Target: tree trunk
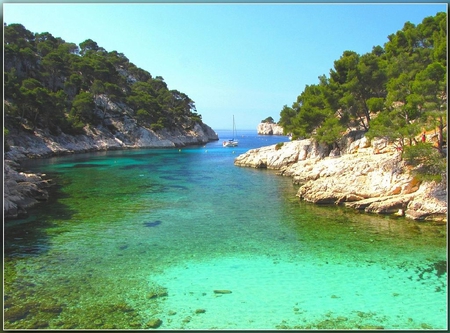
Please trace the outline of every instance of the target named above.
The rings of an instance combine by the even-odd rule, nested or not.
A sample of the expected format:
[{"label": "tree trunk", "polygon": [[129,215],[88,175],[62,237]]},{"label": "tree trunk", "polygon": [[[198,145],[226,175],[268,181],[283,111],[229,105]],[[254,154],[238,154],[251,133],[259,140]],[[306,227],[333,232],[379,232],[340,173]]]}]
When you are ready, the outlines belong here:
[{"label": "tree trunk", "polygon": [[441,155],[444,155],[443,150],[443,130],[444,126],[443,121],[443,117],[441,116],[439,116],[438,137],[438,150]]},{"label": "tree trunk", "polygon": [[368,128],[365,123],[364,118],[361,117],[361,115],[357,115],[359,116],[359,121],[361,125],[362,123],[362,127],[363,126],[365,131],[369,130],[368,129]]},{"label": "tree trunk", "polygon": [[[370,117],[370,111],[367,106],[366,103],[364,103],[365,115],[367,123],[367,126],[370,127],[370,122],[371,118]],[[367,127],[365,125],[365,127],[367,131]]]}]

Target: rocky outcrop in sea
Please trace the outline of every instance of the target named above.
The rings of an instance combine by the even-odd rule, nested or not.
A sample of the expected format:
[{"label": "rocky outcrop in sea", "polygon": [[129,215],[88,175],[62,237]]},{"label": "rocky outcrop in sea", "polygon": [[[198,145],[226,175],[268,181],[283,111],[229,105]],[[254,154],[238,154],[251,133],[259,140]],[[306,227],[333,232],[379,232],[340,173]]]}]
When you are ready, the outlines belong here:
[{"label": "rocky outcrop in sea", "polygon": [[262,135],[284,135],[283,132],[283,128],[279,125],[271,123],[260,123],[257,128],[257,134]]},{"label": "rocky outcrop in sea", "polygon": [[278,170],[280,175],[293,177],[293,182],[300,185],[297,196],[303,200],[318,204],[343,204],[352,208],[370,213],[389,214],[395,214],[418,220],[447,221],[447,189],[445,185],[432,182],[420,182],[409,173],[407,167],[401,159],[401,154],[383,140],[375,140],[371,142],[364,137],[347,137],[345,145],[341,146],[341,150],[330,150],[326,147],[308,139],[289,142],[251,150],[235,158],[235,165],[240,166]]}]

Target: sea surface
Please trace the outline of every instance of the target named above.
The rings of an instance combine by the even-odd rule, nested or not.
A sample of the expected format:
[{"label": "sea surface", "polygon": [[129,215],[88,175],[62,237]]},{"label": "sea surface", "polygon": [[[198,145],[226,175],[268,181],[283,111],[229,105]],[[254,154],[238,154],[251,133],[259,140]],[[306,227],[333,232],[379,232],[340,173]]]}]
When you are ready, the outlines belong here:
[{"label": "sea surface", "polygon": [[285,137],[255,135],[257,131],[239,131],[239,147],[223,148],[222,141],[231,138],[229,131],[218,131],[220,141],[190,148],[126,150],[92,153],[30,161],[26,166],[29,170],[43,172],[58,184],[51,189],[51,200],[32,208],[27,219],[6,221],[4,228],[4,328],[13,329],[227,329],[447,329],[447,225],[376,215],[361,214],[341,207],[318,206],[299,201],[295,196],[297,189],[290,178],[279,176],[275,171],[236,167],[233,163],[235,158],[250,149],[289,140]]}]

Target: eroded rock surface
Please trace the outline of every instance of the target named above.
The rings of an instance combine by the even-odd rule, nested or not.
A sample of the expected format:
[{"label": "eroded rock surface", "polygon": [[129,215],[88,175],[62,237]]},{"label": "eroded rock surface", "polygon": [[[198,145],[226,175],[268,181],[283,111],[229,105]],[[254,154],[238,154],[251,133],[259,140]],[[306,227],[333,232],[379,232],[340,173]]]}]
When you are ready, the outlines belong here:
[{"label": "eroded rock surface", "polygon": [[260,135],[284,135],[283,132],[283,128],[280,126],[276,124],[264,123],[260,123],[257,128],[257,133]]},{"label": "eroded rock surface", "polygon": [[447,191],[446,186],[432,182],[420,182],[409,173],[399,153],[382,140],[374,140],[371,144],[365,137],[355,138],[347,138],[347,144],[342,146],[341,151],[330,150],[310,140],[301,140],[249,150],[235,159],[235,165],[249,167],[279,170],[279,174],[292,177],[294,182],[301,185],[296,195],[303,200],[318,204],[344,204],[349,207],[370,213],[387,214],[396,214],[417,220],[426,220],[447,221]]},{"label": "eroded rock surface", "polygon": [[15,218],[25,216],[28,208],[41,201],[46,201],[48,198],[48,193],[46,189],[51,185],[51,181],[43,179],[43,175],[21,172],[17,171],[18,164],[10,160],[6,160],[4,166],[4,218]]}]

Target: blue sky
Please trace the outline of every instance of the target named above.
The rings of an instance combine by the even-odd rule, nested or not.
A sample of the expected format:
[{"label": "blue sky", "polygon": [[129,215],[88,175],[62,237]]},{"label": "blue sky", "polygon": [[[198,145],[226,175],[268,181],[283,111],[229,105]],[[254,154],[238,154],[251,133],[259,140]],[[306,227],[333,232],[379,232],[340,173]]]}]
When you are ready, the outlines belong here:
[{"label": "blue sky", "polygon": [[304,4],[300,3],[272,4],[201,3],[191,4],[174,3],[96,4],[67,4],[3,3],[4,24],[20,23],[33,32],[49,32],[56,37],[78,44],[89,38],[108,51],[122,52],[134,64],[148,71],[154,76],[162,76],[170,89],[176,89],[187,94],[194,101],[203,121],[214,129],[231,129],[234,114],[237,129],[256,129],[259,122],[270,115],[278,122],[280,112],[284,105],[291,105],[307,85],[318,83],[318,77],[324,74],[328,76],[333,64],[347,49],[363,54],[371,51],[373,46],[383,45],[388,41],[387,36],[401,29],[406,21],[417,25],[426,17],[447,10],[447,3],[359,4]]}]

